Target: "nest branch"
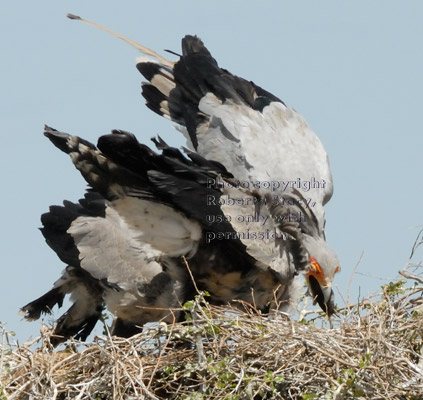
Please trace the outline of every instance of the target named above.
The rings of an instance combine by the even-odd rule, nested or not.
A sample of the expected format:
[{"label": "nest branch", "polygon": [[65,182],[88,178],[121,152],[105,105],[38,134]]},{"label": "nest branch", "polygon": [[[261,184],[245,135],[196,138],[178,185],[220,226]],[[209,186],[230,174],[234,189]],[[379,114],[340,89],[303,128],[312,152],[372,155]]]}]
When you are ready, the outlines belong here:
[{"label": "nest branch", "polygon": [[269,317],[255,313],[252,306],[245,305],[246,313],[229,307],[216,307],[206,303],[207,296],[200,292],[195,300],[184,305],[183,310],[188,316],[187,321],[166,326],[159,324],[147,327],[143,332],[129,339],[110,337],[97,337],[90,343],[69,341],[66,349],[53,351],[49,341],[50,330],[44,330],[41,336],[29,344],[21,345],[14,344],[8,332],[3,328],[0,366],[1,386],[0,399],[50,398],[55,399],[220,399],[300,399],[309,398],[336,399],[355,398],[378,399],[421,399],[423,383],[423,291],[422,275],[406,268],[401,273],[413,284],[407,286],[404,281],[394,282],[384,286],[380,298],[370,298],[339,310],[332,329],[321,327],[327,324],[321,314],[300,323],[289,319],[285,315]]}]

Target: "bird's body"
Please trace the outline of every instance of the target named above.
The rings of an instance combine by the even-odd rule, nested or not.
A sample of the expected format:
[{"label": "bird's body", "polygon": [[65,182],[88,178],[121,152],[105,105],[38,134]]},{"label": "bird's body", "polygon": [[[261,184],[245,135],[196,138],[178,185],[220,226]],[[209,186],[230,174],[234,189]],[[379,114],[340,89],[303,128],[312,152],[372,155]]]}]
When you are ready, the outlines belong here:
[{"label": "bird's body", "polygon": [[137,59],[137,68],[150,82],[142,85],[148,108],[176,122],[186,137],[190,148],[183,153],[160,140],[155,140],[159,153],[138,142],[133,135],[120,131],[100,137],[97,147],[82,139],[46,127],[45,134],[58,148],[67,153],[92,189],[77,205],[66,201],[63,207],[53,206],[42,218],[42,231],[48,243],[68,267],[51,292],[22,308],[28,319],[38,318],[41,312],[48,312],[55,303],[61,305],[65,293],[71,293],[74,305],[59,321],[55,331],[56,336],[87,338],[105,305],[117,318],[113,333],[124,336],[133,335],[145,322],[171,319],[178,315],[181,304],[195,295],[195,287],[209,292],[211,303],[249,302],[262,311],[285,309],[294,303],[299,291],[298,275],[306,274],[314,298],[329,315],[333,313],[331,283],[338,266],[337,255],[327,246],[324,235],[324,205],[332,195],[333,185],[326,153],[321,143],[302,118],[275,96],[255,85],[220,68],[198,37],[186,36],[182,41],[183,54],[175,64],[160,58]]}]

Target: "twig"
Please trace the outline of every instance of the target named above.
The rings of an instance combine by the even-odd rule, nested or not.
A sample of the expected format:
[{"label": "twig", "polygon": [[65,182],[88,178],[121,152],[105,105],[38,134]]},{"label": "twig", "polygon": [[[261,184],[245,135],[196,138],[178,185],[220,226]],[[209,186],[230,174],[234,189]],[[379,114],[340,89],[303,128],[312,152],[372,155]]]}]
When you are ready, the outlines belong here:
[{"label": "twig", "polygon": [[186,260],[185,256],[182,256],[182,258],[185,264],[189,274],[195,290],[198,295],[202,294],[201,293],[201,292],[198,288],[196,284],[196,282],[193,275],[188,263],[187,258]]},{"label": "twig", "polygon": [[411,253],[409,258],[411,259],[413,256],[418,247],[422,244],[423,244],[423,228],[418,234],[415,241],[414,245],[413,245]]},{"label": "twig", "polygon": [[348,308],[350,295],[350,290],[352,282],[353,277],[355,274],[362,259],[364,255],[364,250],[363,250],[357,262],[350,275],[347,288],[347,298],[346,305]]},{"label": "twig", "polygon": [[[219,307],[203,304],[201,292],[190,307],[192,322],[173,323],[162,348],[157,348],[157,335],[162,335],[161,330],[147,329],[132,338],[98,337],[91,343],[69,342],[79,353],[53,352],[46,340],[40,340],[41,347],[35,351],[24,345],[1,351],[3,370],[0,370],[3,392],[10,399],[28,398],[30,392],[33,398],[77,398],[84,400],[95,398],[143,398],[155,400],[166,398],[189,398],[194,393],[201,393],[203,400],[232,397],[251,398],[255,395],[276,400],[288,398],[299,399],[308,394],[320,398],[353,398],[357,390],[363,391],[362,398],[375,399],[421,398],[423,364],[421,336],[423,321],[420,317],[423,287],[418,280],[416,285],[402,287],[399,292],[385,290],[381,297],[366,300],[366,312],[361,312],[363,302],[343,308],[348,312],[335,330],[319,328],[307,318],[304,323],[281,319],[271,320],[255,313],[251,305],[246,307],[247,312],[242,312],[239,308]],[[180,346],[179,337],[189,343],[190,347]],[[326,316],[320,315],[314,319],[320,323]],[[212,336],[208,327],[212,327]]]},{"label": "twig", "polygon": [[399,274],[404,277],[408,279],[412,279],[417,281],[422,284],[423,284],[423,278],[415,274],[413,274],[406,272],[406,269],[399,271]]}]

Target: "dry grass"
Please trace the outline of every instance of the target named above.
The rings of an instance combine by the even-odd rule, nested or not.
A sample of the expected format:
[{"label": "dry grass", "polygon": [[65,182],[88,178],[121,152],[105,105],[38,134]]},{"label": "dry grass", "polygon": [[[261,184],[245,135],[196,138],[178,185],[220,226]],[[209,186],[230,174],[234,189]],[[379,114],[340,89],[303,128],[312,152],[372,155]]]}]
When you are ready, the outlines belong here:
[{"label": "dry grass", "polygon": [[[130,339],[99,337],[91,343],[71,342],[65,351],[53,351],[48,341],[49,331],[37,339],[37,350],[32,350],[29,345],[19,346],[11,343],[8,334],[4,330],[1,360],[2,391],[0,399],[240,399],[347,399],[355,398],[374,399],[423,399],[423,281],[421,272],[412,274],[409,268],[401,272],[409,281],[401,281],[385,286],[382,295],[377,300],[367,300],[340,310],[333,329],[321,326],[326,324],[324,316],[316,315],[302,323],[290,320],[283,316],[273,319],[259,315],[247,308],[245,313],[209,306],[201,295],[184,306],[189,321],[170,325],[157,325]],[[423,266],[414,266],[414,273]]]}]

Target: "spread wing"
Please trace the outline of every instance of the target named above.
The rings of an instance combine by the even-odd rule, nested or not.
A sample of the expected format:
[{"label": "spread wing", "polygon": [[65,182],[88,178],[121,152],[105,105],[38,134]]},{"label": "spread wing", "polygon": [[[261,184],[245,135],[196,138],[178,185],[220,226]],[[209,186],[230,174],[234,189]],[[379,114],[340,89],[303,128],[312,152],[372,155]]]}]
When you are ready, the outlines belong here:
[{"label": "spread wing", "polygon": [[[65,295],[70,293],[73,305],[59,320],[54,332],[53,344],[58,344],[70,335],[85,340],[97,322],[105,305],[117,316],[140,325],[151,320],[158,320],[170,318],[169,308],[178,308],[183,298],[185,275],[176,260],[166,255],[146,242],[139,240],[139,232],[134,230],[100,194],[90,191],[77,203],[65,201],[63,206],[51,206],[49,212],[42,215],[43,228],[41,230],[49,245],[68,266],[54,286],[52,290],[22,308],[26,318],[30,320],[39,318],[41,313],[49,313],[55,304],[61,306]],[[116,333],[122,336],[128,336],[124,330]],[[169,220],[168,231],[172,231],[172,221]],[[174,233],[171,240],[176,241]]]},{"label": "spread wing", "polygon": [[[296,111],[286,106],[280,99],[251,82],[236,76],[219,66],[198,37],[186,36],[182,41],[182,54],[177,62],[164,65],[162,61],[144,57],[137,59],[137,68],[150,83],[143,83],[143,93],[148,107],[160,115],[168,118],[180,125],[186,134],[190,146],[203,157],[219,161],[241,181],[271,189],[280,195],[287,187],[287,182],[292,182],[289,186],[306,192],[315,204],[319,222],[323,224],[323,210],[319,210],[330,198],[333,191],[332,179],[327,154],[318,138],[305,121]],[[317,187],[309,187],[311,182]]]},{"label": "spread wing", "polygon": [[[244,270],[248,270],[252,264],[259,268],[266,269],[270,268],[285,277],[292,274],[288,254],[284,255],[286,261],[281,261],[282,254],[293,251],[285,234],[296,241],[295,232],[305,230],[306,222],[297,225],[292,229],[287,221],[282,220],[283,214],[296,212],[304,215],[297,217],[300,223],[303,219],[313,225],[313,213],[309,210],[306,217],[306,210],[296,202],[285,207],[287,211],[279,212],[278,222],[270,209],[274,199],[254,198],[255,193],[235,187],[234,179],[220,163],[208,161],[197,154],[188,151],[191,161],[176,149],[168,147],[164,142],[158,143],[164,154],[156,154],[146,146],[139,143],[133,135],[119,130],[99,138],[98,148],[79,138],[47,128],[46,134],[56,146],[69,153],[74,163],[92,188],[108,199],[111,209],[109,218],[121,218],[128,226],[136,240],[148,244],[169,256],[175,257],[183,255],[194,255],[200,242],[225,239],[226,245],[242,258],[250,257],[250,263],[245,263]],[[106,243],[111,240],[106,225],[104,231],[101,227],[91,236]],[[286,192],[283,198],[292,199]],[[259,200],[260,207],[253,200]],[[296,269],[304,269],[297,264]],[[91,242],[88,247],[96,244]]]}]

